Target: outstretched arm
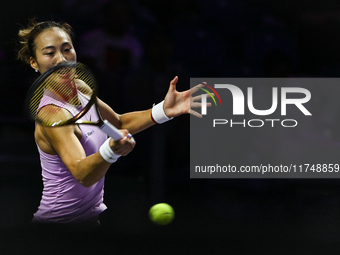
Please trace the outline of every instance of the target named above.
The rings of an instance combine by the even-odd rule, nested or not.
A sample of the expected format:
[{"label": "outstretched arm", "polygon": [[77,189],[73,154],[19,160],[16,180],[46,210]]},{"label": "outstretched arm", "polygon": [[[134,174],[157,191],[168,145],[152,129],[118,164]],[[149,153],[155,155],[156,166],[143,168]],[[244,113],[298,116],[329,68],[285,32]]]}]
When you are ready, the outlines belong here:
[{"label": "outstretched arm", "polygon": [[[190,108],[197,108],[202,106],[200,102],[201,96],[192,97],[192,94],[199,90],[199,89],[195,87],[191,89],[181,92],[176,91],[176,85],[178,81],[177,75],[170,83],[169,89],[165,97],[164,102],[163,108],[165,115],[169,118],[175,117],[179,116],[183,114],[191,114],[197,117],[202,117],[202,115]],[[107,120],[120,129],[127,129],[131,134],[135,134],[148,128],[155,124],[152,117],[152,109],[142,111],[138,111],[122,114],[120,115],[116,113],[106,104],[102,101],[98,99],[98,104],[102,117]],[[209,102],[207,105],[208,106],[212,105]]]}]

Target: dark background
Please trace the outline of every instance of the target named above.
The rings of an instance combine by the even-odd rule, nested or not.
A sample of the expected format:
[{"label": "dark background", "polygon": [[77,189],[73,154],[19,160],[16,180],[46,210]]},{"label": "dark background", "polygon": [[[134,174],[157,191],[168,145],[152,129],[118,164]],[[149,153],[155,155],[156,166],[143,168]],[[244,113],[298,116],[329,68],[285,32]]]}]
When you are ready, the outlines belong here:
[{"label": "dark background", "polygon": [[[283,180],[257,179],[227,180],[189,179],[189,116],[181,116],[165,124],[153,127],[134,137],[138,143],[133,152],[113,165],[106,176],[105,202],[109,209],[101,215],[102,228],[96,230],[62,229],[31,229],[29,223],[39,204],[42,188],[39,159],[33,136],[34,125],[24,114],[23,102],[27,89],[38,75],[29,67],[16,60],[17,31],[35,16],[38,21],[49,20],[66,21],[74,27],[76,35],[75,45],[79,60],[92,67],[100,83],[100,97],[119,113],[150,108],[153,103],[161,101],[167,92],[169,82],[175,75],[179,76],[178,91],[189,89],[189,77],[338,77],[340,68],[339,50],[340,6],[334,1],[304,1],[229,0],[99,1],[21,1],[13,0],[0,3],[0,83],[1,87],[0,114],[0,238],[1,254],[111,254],[220,254],[336,254],[339,238],[339,179],[295,179]],[[173,223],[164,227],[153,225],[148,218],[148,210],[154,203],[165,202],[174,206],[176,215]],[[105,40],[109,41],[103,57],[95,61],[92,49]],[[327,131],[327,137],[334,143],[339,142],[338,126],[334,120]],[[99,31],[106,31],[106,38],[89,39]],[[121,43],[121,38],[128,38],[125,45]]]}]

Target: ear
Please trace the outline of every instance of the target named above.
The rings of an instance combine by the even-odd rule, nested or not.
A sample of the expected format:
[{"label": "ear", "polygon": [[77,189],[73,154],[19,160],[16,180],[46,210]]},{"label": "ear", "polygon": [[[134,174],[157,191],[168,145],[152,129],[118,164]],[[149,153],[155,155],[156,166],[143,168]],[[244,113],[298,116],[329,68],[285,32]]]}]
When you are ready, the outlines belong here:
[{"label": "ear", "polygon": [[36,61],[33,57],[30,57],[30,64],[33,69],[38,70],[39,70],[39,67]]}]

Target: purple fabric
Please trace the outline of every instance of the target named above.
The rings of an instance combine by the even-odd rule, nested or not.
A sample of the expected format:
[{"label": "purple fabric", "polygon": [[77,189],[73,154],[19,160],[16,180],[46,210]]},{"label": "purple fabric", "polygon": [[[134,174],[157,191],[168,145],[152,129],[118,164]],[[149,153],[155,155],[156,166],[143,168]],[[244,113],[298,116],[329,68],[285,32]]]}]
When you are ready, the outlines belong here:
[{"label": "purple fabric", "polygon": [[[66,167],[58,155],[51,155],[44,152],[38,147],[42,167],[43,189],[42,197],[38,211],[33,215],[39,222],[50,223],[76,223],[88,220],[98,215],[107,208],[103,201],[104,178],[92,186],[87,188],[78,183],[71,173]],[[98,127],[90,125],[80,125],[82,136],[81,143],[85,151],[87,156],[96,153],[107,137]],[[92,107],[82,119],[85,120],[94,120],[98,118],[94,107]],[[49,104],[59,105],[59,102],[49,96],[39,107],[39,109]],[[73,106],[69,105],[62,106],[73,115]],[[79,97],[86,101],[86,96],[78,92]]]}]

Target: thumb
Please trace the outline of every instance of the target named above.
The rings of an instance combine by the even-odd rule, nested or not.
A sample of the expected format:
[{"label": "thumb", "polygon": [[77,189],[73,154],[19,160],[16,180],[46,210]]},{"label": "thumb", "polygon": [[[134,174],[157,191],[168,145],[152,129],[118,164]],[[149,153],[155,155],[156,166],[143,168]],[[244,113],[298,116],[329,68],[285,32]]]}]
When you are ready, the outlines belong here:
[{"label": "thumb", "polygon": [[173,80],[171,80],[170,84],[169,91],[175,91],[176,89],[176,85],[178,81],[178,76],[175,76]]}]

